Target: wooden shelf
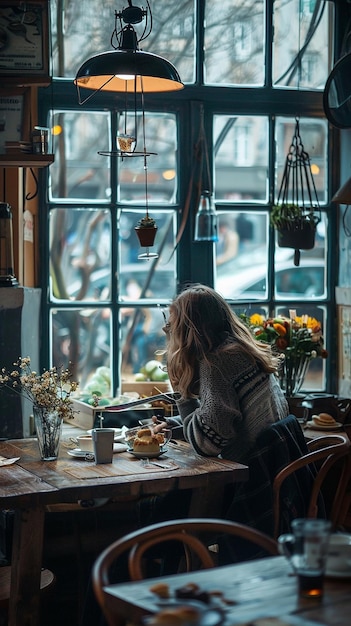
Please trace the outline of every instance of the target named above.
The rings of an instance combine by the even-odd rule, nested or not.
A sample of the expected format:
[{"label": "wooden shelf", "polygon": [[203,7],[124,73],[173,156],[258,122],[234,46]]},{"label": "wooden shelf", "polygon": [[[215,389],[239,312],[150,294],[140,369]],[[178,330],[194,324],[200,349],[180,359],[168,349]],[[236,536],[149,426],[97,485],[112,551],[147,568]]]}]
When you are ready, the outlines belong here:
[{"label": "wooden shelf", "polygon": [[0,154],[0,167],[15,167],[20,168],[33,167],[42,168],[48,166],[54,162],[54,154],[34,154],[24,153],[20,153],[6,154]]}]

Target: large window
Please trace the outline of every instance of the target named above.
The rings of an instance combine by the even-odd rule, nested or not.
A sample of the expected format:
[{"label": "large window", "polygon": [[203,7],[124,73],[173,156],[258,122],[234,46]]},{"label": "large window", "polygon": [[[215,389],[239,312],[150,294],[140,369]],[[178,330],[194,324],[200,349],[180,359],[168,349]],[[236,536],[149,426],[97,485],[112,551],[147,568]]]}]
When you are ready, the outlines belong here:
[{"label": "large window", "polygon": [[[89,57],[109,49],[115,22],[115,10],[120,11],[128,4],[122,0],[81,0],[51,0],[54,81],[40,96],[42,123],[52,128],[55,160],[46,177],[47,195],[42,210],[43,257],[44,315],[49,342],[43,345],[43,360],[50,364],[73,363],[82,388],[88,388],[99,367],[107,367],[111,375],[101,382],[104,393],[117,394],[125,381],[134,381],[149,360],[161,360],[165,346],[162,311],[185,282],[207,282],[223,294],[237,312],[283,313],[294,307],[298,314],[307,313],[321,320],[328,347],[333,316],[331,291],[334,270],[330,243],[336,217],[330,209],[329,129],[323,113],[322,93],[333,56],[334,3],[296,0],[224,0],[150,1],[153,17],[152,35],[143,42],[143,49],[162,55],[175,64],[186,87],[178,93],[145,95],[145,136],[150,156],[147,163],[148,184],[145,188],[145,162],[141,158],[120,159],[112,155],[117,135],[131,120],[142,133],[142,114],[138,103],[135,119],[129,119],[123,95],[100,95],[79,106],[73,79],[78,67]],[[314,249],[301,251],[300,266],[294,265],[294,249],[278,247],[269,214],[278,197],[285,161],[298,118],[304,147],[310,156],[321,216]],[[193,242],[198,192],[212,182],[219,223],[219,242]],[[139,261],[140,246],[133,228],[145,213],[146,195],[149,210],[159,226],[154,248],[159,257],[148,261]],[[328,377],[332,361],[317,360],[310,369],[305,388],[317,391],[330,388]],[[198,139],[202,111],[209,157],[208,168]]]}]

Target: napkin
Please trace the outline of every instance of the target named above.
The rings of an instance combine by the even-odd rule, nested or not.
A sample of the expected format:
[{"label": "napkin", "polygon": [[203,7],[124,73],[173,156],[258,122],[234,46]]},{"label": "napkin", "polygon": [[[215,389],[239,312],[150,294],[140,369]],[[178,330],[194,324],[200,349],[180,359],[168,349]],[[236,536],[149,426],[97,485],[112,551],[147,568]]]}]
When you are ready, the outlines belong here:
[{"label": "napkin", "polygon": [[5,466],[13,464],[17,462],[20,458],[21,457],[8,458],[1,456],[0,457],[0,466]]}]

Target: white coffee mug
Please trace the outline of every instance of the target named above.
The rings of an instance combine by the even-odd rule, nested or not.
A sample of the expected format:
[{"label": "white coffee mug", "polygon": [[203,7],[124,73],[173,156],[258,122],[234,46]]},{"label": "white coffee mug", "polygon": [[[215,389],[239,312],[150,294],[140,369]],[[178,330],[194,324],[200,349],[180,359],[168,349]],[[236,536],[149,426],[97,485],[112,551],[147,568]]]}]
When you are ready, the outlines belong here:
[{"label": "white coffee mug", "polygon": [[344,572],[349,571],[351,574],[351,534],[343,533],[333,533],[330,537],[327,558],[327,571],[340,572]]}]

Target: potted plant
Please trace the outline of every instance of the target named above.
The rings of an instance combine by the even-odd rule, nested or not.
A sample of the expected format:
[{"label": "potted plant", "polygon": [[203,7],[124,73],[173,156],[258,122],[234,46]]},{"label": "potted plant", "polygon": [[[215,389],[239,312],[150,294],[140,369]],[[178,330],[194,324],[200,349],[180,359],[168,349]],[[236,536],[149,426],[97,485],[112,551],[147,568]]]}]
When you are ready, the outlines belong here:
[{"label": "potted plant", "polygon": [[270,218],[271,225],[277,230],[278,236],[278,246],[292,248],[295,250],[295,265],[299,265],[300,249],[307,250],[314,248],[316,230],[317,226],[320,221],[320,217],[311,209],[309,210],[296,204],[277,204],[272,207]]},{"label": "potted plant", "polygon": [[138,237],[141,247],[149,247],[153,246],[155,238],[157,231],[157,226],[155,220],[147,214],[136,224],[135,231]]}]

